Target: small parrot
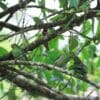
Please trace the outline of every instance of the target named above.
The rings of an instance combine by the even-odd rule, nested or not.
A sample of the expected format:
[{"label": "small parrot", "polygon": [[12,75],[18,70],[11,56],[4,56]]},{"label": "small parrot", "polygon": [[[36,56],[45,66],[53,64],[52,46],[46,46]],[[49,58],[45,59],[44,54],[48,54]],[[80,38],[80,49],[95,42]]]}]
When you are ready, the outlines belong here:
[{"label": "small parrot", "polygon": [[73,69],[75,73],[80,75],[86,77],[88,72],[87,71],[86,65],[84,64],[83,63],[79,58],[80,57],[74,56],[74,62]]},{"label": "small parrot", "polygon": [[12,55],[14,56],[15,60],[19,60],[28,61],[28,59],[23,50],[16,44],[13,44],[11,45],[12,49]]},{"label": "small parrot", "polygon": [[59,57],[58,58],[55,62],[54,65],[61,67],[64,67],[68,62],[69,60],[70,62],[70,58],[73,58],[74,62],[74,64],[70,67],[72,67],[72,71],[73,70],[75,75],[79,75],[85,77],[87,76],[87,69],[85,65],[83,63],[79,58],[79,57],[76,56],[72,57],[65,54],[64,56],[64,54]]}]

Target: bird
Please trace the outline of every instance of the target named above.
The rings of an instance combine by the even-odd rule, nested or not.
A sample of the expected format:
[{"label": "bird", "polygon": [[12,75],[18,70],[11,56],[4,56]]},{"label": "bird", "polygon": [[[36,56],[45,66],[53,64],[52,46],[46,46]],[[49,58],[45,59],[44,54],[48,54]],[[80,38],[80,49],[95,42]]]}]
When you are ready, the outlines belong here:
[{"label": "bird", "polygon": [[79,75],[85,77],[87,77],[87,73],[88,73],[86,66],[80,59],[78,56],[74,56],[74,64],[71,66],[73,66],[74,74]]},{"label": "bird", "polygon": [[65,54],[60,55],[55,61],[54,64],[55,65],[59,67],[65,67],[69,61],[70,62],[73,58],[74,63],[70,66],[70,68],[72,71],[72,73],[73,71],[75,75],[78,75],[83,77],[86,78],[87,76],[88,71],[87,70],[86,65],[82,62],[78,56],[72,55],[74,56],[69,56]]}]

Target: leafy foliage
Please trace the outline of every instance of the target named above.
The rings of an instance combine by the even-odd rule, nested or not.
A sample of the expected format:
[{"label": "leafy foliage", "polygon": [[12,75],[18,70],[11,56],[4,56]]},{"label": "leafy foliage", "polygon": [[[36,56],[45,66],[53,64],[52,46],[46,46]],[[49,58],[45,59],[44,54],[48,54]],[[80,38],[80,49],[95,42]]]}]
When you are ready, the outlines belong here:
[{"label": "leafy foliage", "polygon": [[5,2],[4,1],[6,0],[0,0],[0,9],[1,7],[4,11],[7,7],[7,6]]},{"label": "leafy foliage", "polygon": [[[0,18],[4,17],[8,15],[6,19],[0,21],[0,60],[0,78],[4,80],[0,80],[0,99],[5,98],[8,100],[14,100],[14,99],[18,100],[25,97],[29,100],[34,97],[39,98],[39,96],[44,96],[49,98],[50,95],[44,95],[45,88],[41,88],[44,87],[49,90],[52,89],[59,91],[54,94],[62,92],[61,93],[74,95],[81,95],[81,96],[85,95],[87,96],[92,94],[86,94],[89,92],[88,89],[91,88],[90,81],[97,82],[92,86],[96,87],[100,82],[99,78],[100,74],[99,69],[100,71],[100,19],[99,17],[100,13],[98,10],[98,5],[94,8],[90,7],[91,2],[88,0],[51,0],[50,2],[51,6],[47,5],[50,0],[26,0],[27,2],[23,1],[22,4],[14,5],[12,11],[6,2],[9,0],[0,0],[0,8],[2,8],[4,12],[0,12]],[[32,93],[30,97],[30,90],[31,87],[25,88],[30,85],[25,84],[28,82],[36,87],[33,89],[37,89],[36,94]],[[14,44],[15,48],[5,48],[9,44]],[[4,67],[8,75],[4,75],[6,74],[1,72]],[[16,81],[17,76],[23,76]],[[2,28],[9,28],[10,32],[6,30]],[[5,46],[1,46],[1,42],[4,42]],[[46,43],[49,47],[48,51],[45,45]],[[17,66],[20,65],[24,66],[23,69]],[[24,80],[18,84],[18,83],[20,79]],[[42,82],[48,85],[47,88]],[[27,90],[29,93],[27,93],[22,90]],[[58,8],[55,7],[58,2]],[[10,80],[6,82],[4,79]],[[2,32],[7,34],[2,35]],[[15,24],[12,23],[16,20]],[[32,6],[29,2],[32,2]],[[53,2],[55,6],[53,8]],[[94,23],[92,22],[94,17]],[[43,30],[47,30],[44,32],[43,34]],[[2,68],[2,64],[5,66]],[[96,88],[94,92],[97,92]],[[5,43],[6,39],[8,41]],[[38,82],[37,80],[42,80]],[[38,89],[42,89],[41,91]],[[12,84],[15,83],[16,85]],[[19,60],[19,62],[16,61]],[[10,70],[10,75],[9,73]]]}]

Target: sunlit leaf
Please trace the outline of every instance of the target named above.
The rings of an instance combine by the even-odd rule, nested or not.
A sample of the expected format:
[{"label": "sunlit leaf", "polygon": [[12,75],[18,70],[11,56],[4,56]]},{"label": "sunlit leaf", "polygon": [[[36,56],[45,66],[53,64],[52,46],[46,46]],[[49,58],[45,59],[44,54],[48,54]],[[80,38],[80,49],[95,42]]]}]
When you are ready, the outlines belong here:
[{"label": "sunlit leaf", "polygon": [[78,46],[78,42],[76,38],[74,37],[70,37],[69,40],[69,50],[71,50],[71,51],[77,47]]},{"label": "sunlit leaf", "polygon": [[96,36],[98,39],[99,41],[100,39],[100,18],[98,18],[98,24],[96,32]]},{"label": "sunlit leaf", "polygon": [[90,22],[91,21],[85,21],[83,25],[83,30],[82,34],[86,34],[85,35],[89,34],[90,30],[91,32],[92,26]]},{"label": "sunlit leaf", "polygon": [[42,22],[42,20],[38,17],[33,17],[34,22],[37,24],[41,24]]},{"label": "sunlit leaf", "polygon": [[70,0],[70,7],[74,8],[78,8],[79,0]]},{"label": "sunlit leaf", "polygon": [[14,100],[16,97],[16,93],[15,95],[16,88],[14,87],[10,89],[8,93],[8,99],[10,100]]},{"label": "sunlit leaf", "polygon": [[62,7],[65,8],[68,6],[68,0],[59,0],[60,5],[61,9]]},{"label": "sunlit leaf", "polygon": [[5,9],[3,10],[7,9],[7,5],[5,3],[1,2],[0,3],[0,8]]},{"label": "sunlit leaf", "polygon": [[0,48],[0,56],[2,56],[8,53],[8,52],[5,48],[1,47]]}]

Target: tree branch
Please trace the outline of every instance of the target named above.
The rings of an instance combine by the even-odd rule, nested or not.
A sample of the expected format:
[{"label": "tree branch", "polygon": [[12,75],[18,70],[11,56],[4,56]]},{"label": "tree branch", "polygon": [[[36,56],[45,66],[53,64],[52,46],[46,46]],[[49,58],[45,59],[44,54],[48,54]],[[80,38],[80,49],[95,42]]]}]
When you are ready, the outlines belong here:
[{"label": "tree branch", "polygon": [[96,84],[90,80],[81,76],[78,76],[74,74],[74,75],[68,71],[63,69],[58,66],[47,64],[41,63],[39,62],[27,61],[13,60],[9,60],[11,61],[2,61],[1,60],[0,65],[4,65],[2,64],[7,65],[13,65],[17,64],[21,65],[19,64],[26,65],[31,65],[40,66],[45,68],[49,70],[55,70],[61,72],[61,73],[69,75],[79,79],[85,82],[86,82],[91,85],[97,88],[98,89],[100,89],[100,86]]},{"label": "tree branch", "polygon": [[17,11],[22,8],[25,8],[26,5],[32,1],[33,0],[24,0],[21,4],[17,4],[7,9],[0,13],[0,18],[1,18],[7,15],[8,14],[13,13]]},{"label": "tree branch", "polygon": [[[1,27],[4,28],[4,27],[16,32],[21,30],[21,28],[12,24],[0,21],[0,29]],[[1,41],[1,40],[0,39],[0,41]]]},{"label": "tree branch", "polygon": [[[12,30],[16,32],[19,31],[21,31],[25,32],[30,31],[36,29],[34,30],[39,29],[48,28],[46,29],[58,26],[63,25],[67,23],[65,20],[61,20],[56,22],[51,23],[47,23],[43,24],[41,23],[37,25],[33,25],[26,27],[22,28],[24,27],[20,28],[19,27],[9,23],[3,22],[1,20],[0,25],[0,27],[4,27]],[[85,17],[86,21],[88,19],[90,19],[94,17],[100,17],[100,14],[98,14],[96,13],[100,10],[93,8],[95,9],[88,10],[88,13],[87,14],[83,15],[79,18],[75,18],[72,23],[74,23],[70,25],[69,28],[70,29],[71,29],[75,26],[79,26],[84,20],[84,15]],[[76,12],[71,12],[74,13]],[[19,33],[21,32],[17,32]],[[5,39],[7,39],[6,37]],[[2,41],[1,39],[0,41]]]},{"label": "tree branch", "polygon": [[37,84],[34,80],[33,82],[28,80],[28,79],[19,74],[12,71],[5,69],[7,68],[3,66],[5,65],[1,65],[0,68],[0,77],[2,77],[10,81],[11,82],[12,82],[21,88],[25,90],[31,94],[33,96],[43,96],[51,99],[60,100],[80,100],[78,99],[82,100],[86,100],[88,98],[90,100],[96,100],[100,97],[85,97],[83,96],[84,97],[80,96],[72,95],[65,94],[67,95],[60,93],[62,92],[57,92],[56,90],[54,91],[46,87],[39,84]]}]

